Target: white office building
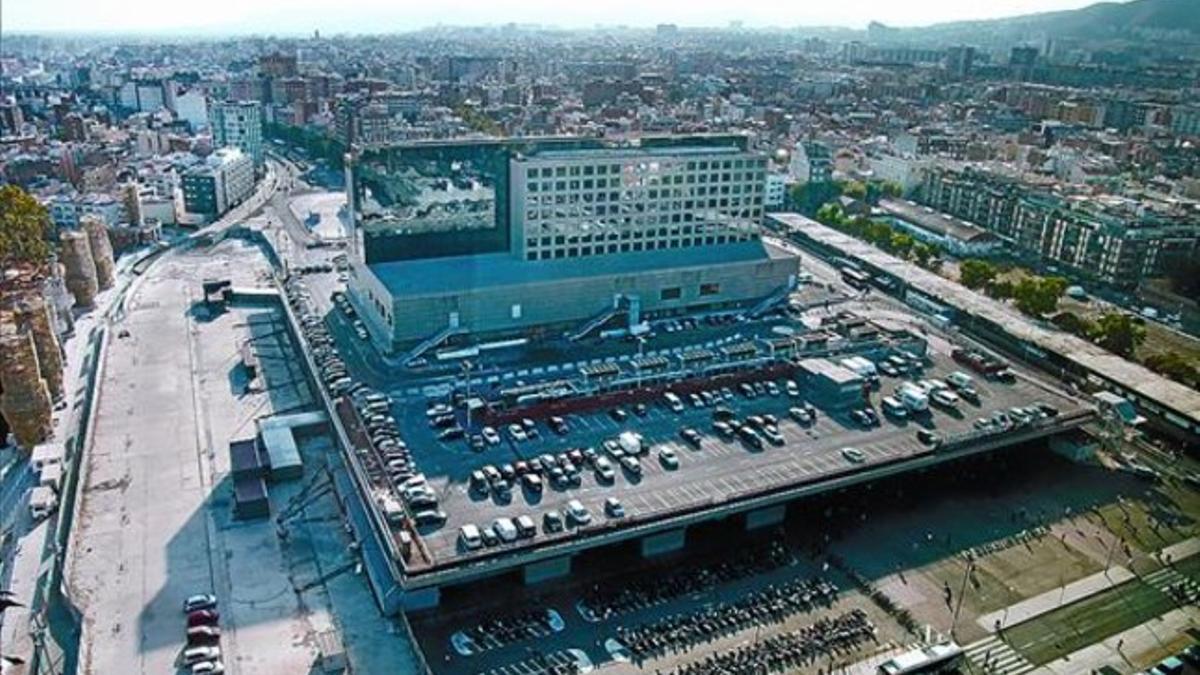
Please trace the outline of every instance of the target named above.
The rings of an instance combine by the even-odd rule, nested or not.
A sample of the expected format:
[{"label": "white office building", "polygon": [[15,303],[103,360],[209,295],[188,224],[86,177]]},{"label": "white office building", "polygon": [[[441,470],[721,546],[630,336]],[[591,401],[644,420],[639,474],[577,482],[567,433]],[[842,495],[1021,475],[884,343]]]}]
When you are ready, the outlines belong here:
[{"label": "white office building", "polygon": [[511,249],[518,257],[531,261],[723,244],[754,239],[762,215],[767,157],[730,147],[700,147],[645,150],[637,148],[619,149],[546,151],[511,159]]},{"label": "white office building", "polygon": [[209,119],[215,147],[223,147],[232,146],[240,149],[251,158],[256,167],[263,163],[262,108],[258,101],[214,101],[209,103]]}]

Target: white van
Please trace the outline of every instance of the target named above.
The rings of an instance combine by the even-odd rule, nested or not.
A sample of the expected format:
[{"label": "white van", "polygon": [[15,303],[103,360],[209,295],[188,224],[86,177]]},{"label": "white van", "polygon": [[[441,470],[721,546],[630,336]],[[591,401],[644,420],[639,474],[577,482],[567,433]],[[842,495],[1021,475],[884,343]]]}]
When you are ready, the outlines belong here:
[{"label": "white van", "polygon": [[37,521],[53,513],[57,506],[57,496],[51,488],[46,486],[36,486],[31,491],[29,504],[30,514],[33,520]]},{"label": "white van", "polygon": [[921,388],[911,383],[906,382],[896,389],[896,395],[906,408],[911,412],[921,412],[927,410],[929,405],[929,397]]},{"label": "white van", "polygon": [[518,531],[512,519],[504,517],[495,520],[494,525],[494,529],[500,540],[506,543],[515,542],[518,538]]},{"label": "white van", "polygon": [[907,417],[907,409],[900,399],[893,396],[886,396],[881,401],[882,408],[885,414],[897,419],[903,419]]},{"label": "white van", "polygon": [[473,524],[465,524],[460,529],[459,538],[465,548],[469,550],[475,550],[481,547],[483,543],[480,532],[477,526]]},{"label": "white van", "polygon": [[30,458],[30,464],[34,471],[40,471],[45,466],[53,464],[61,464],[63,459],[63,446],[53,443],[47,443],[36,446],[33,451]]}]

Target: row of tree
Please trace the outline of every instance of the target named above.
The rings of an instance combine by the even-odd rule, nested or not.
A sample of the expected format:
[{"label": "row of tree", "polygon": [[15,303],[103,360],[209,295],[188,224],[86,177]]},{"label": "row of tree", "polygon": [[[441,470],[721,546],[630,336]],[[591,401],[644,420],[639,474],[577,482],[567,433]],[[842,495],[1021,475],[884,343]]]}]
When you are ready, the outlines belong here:
[{"label": "row of tree", "polygon": [[883,197],[900,197],[904,189],[899,183],[892,181],[870,181],[866,183],[854,180],[845,181],[809,182],[796,185],[789,192],[790,208],[811,217],[818,212],[820,208],[842,196],[864,201],[870,204],[876,204]]},{"label": "row of tree", "polygon": [[304,149],[310,159],[317,160],[325,160],[332,168],[340,170],[343,165],[344,145],[328,135],[314,131],[304,127],[272,123],[265,123],[264,128],[264,134],[267,138],[281,140],[289,147],[298,147]]},{"label": "row of tree", "polygon": [[885,222],[873,220],[865,216],[850,216],[843,211],[840,205],[831,203],[823,206],[816,212],[816,220],[823,224],[865,241],[902,259],[911,260],[928,269],[936,269],[940,264],[941,251],[939,247],[915,240],[911,235],[900,231]]},{"label": "row of tree", "polygon": [[1041,318],[1057,311],[1059,301],[1069,284],[1068,280],[1060,276],[1043,277],[1028,275],[1015,282],[999,278],[1004,269],[990,261],[979,259],[966,259],[960,265],[960,283],[970,289],[983,291],[992,298],[1003,301],[1011,299],[1016,307],[1022,312],[1032,317]]}]

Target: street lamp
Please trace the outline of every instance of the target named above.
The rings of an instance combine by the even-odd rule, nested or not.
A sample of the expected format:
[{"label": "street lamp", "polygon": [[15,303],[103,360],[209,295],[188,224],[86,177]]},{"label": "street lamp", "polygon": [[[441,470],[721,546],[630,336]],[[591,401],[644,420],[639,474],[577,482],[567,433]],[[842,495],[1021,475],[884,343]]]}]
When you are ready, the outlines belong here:
[{"label": "street lamp", "polygon": [[466,404],[466,421],[468,432],[471,428],[471,420],[470,371],[472,367],[472,362],[468,359],[464,359],[461,365],[465,382]]}]

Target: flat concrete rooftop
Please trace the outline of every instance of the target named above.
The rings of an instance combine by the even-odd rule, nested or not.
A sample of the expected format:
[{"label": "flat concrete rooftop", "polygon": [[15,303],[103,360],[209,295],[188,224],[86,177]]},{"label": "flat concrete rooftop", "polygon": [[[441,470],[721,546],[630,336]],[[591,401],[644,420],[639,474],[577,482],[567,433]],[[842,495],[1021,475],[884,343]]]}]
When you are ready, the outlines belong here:
[{"label": "flat concrete rooftop", "polygon": [[[671,412],[660,399],[650,404],[644,418],[631,414],[624,422],[616,422],[605,410],[568,416],[571,431],[560,437],[538,420],[539,436],[516,443],[502,429],[503,442],[476,455],[462,442],[439,443],[425,422],[424,405],[414,401],[395,413],[417,461],[440,498],[440,507],[449,516],[445,526],[423,532],[420,537],[427,560],[416,554],[406,565],[410,586],[425,585],[424,575],[434,584],[489,574],[539,557],[555,557],[575,550],[682,526],[671,519],[690,515],[700,521],[755,507],[754,499],[808,486],[811,492],[824,491],[845,478],[896,464],[914,467],[955,455],[936,452],[916,437],[917,428],[926,428],[945,438],[974,431],[975,420],[1009,408],[1043,401],[1058,408],[1061,418],[1089,410],[1085,405],[1024,372],[1015,383],[975,382],[982,398],[978,406],[963,402],[957,414],[934,408],[926,420],[895,421],[880,414],[881,426],[864,428],[844,414],[822,411],[822,401],[811,401],[819,410],[816,424],[804,426],[788,418],[788,408],[800,402],[784,394],[747,399],[739,394],[725,404],[741,417],[766,413],[777,415],[786,445],[753,450],[736,440],[721,439],[711,430],[711,408],[688,405],[684,413]],[[579,447],[594,447],[603,455],[602,442],[630,429],[643,435],[651,451],[641,459],[642,476],[629,475],[614,460],[617,476],[612,484],[601,483],[590,468],[584,468],[582,486],[560,490],[546,486],[540,494],[523,491],[518,484],[507,504],[469,490],[469,473],[487,464],[498,466]],[[497,518],[530,515],[539,526],[536,537],[469,552],[457,541],[461,525],[489,526]],[[552,534],[542,530],[542,517],[549,510],[561,510],[575,498],[591,511],[592,524]],[[947,355],[949,346],[944,343],[921,378],[941,377],[960,369]],[[1008,431],[979,442],[1002,445],[1056,432],[1052,428],[1035,432]],[[904,378],[883,377],[881,388],[870,395],[876,411],[881,397],[890,394]],[[606,518],[603,502],[611,496],[620,500],[627,514],[623,519]],[[704,434],[698,450],[680,440],[677,431],[687,425]],[[662,448],[671,448],[679,459],[678,469],[667,469],[658,458]],[[863,452],[863,463],[850,462],[841,450],[851,446]]]}]

